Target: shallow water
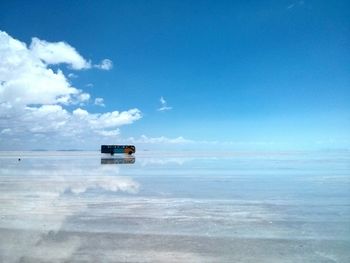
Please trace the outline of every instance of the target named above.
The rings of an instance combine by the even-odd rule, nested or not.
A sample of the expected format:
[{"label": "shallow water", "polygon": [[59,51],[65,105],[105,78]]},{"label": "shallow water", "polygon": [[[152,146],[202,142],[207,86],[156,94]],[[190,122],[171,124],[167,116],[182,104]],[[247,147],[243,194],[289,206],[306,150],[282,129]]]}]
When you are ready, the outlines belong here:
[{"label": "shallow water", "polygon": [[350,262],[350,152],[293,152],[259,153],[224,153],[218,156],[202,153],[165,153],[141,152],[132,157],[118,156],[111,158],[94,152],[0,152],[0,262],[224,262]]}]

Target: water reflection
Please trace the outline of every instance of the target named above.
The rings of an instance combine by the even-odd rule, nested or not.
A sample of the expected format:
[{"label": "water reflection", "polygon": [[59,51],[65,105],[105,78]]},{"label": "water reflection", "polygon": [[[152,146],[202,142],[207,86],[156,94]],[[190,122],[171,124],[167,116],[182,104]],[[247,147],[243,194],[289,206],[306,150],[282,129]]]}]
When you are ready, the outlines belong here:
[{"label": "water reflection", "polygon": [[129,195],[137,194],[141,185],[129,176],[120,175],[120,167],[102,166],[88,163],[92,161],[88,159],[83,160],[72,158],[70,161],[57,159],[53,160],[39,159],[27,160],[19,164],[14,165],[0,166],[0,209],[2,218],[0,227],[19,228],[17,227],[33,229],[43,228],[43,222],[47,223],[44,228],[48,230],[55,230],[59,229],[62,223],[67,217],[85,209],[92,202],[98,202],[98,198],[107,195],[116,194],[120,195],[125,194]]},{"label": "water reflection", "polygon": [[135,162],[135,157],[133,157],[127,156],[129,157],[125,157],[109,158],[101,158],[101,164],[134,164]]},{"label": "water reflection", "polygon": [[[349,200],[349,162],[335,159],[327,163],[314,160],[263,158],[248,159],[177,156],[138,155],[137,164],[134,157],[118,158],[100,158],[99,154],[79,153],[69,155],[24,155],[20,163],[16,158],[0,158],[0,262],[146,262],[202,262],[254,262],[246,258],[253,253],[252,258],[263,258],[263,262],[284,261],[297,262],[302,254],[306,261],[329,262],[330,257],[342,262],[349,262],[349,253],[346,249],[349,243],[350,231],[347,226],[350,219]],[[100,165],[121,163],[133,165]]]},{"label": "water reflection", "polygon": [[[129,176],[124,176],[121,167],[100,165],[98,156],[74,156],[68,157],[63,155],[55,156],[44,155],[25,156],[20,163],[16,159],[0,158],[0,262],[67,262],[81,246],[81,238],[77,235],[63,235],[64,231],[78,231],[80,225],[94,215],[103,218],[114,211],[105,209],[107,203],[111,206],[118,198],[139,193],[140,184]],[[90,214],[91,209],[95,211],[98,206],[101,210],[95,214]],[[127,158],[127,162],[134,162],[134,158]]]}]

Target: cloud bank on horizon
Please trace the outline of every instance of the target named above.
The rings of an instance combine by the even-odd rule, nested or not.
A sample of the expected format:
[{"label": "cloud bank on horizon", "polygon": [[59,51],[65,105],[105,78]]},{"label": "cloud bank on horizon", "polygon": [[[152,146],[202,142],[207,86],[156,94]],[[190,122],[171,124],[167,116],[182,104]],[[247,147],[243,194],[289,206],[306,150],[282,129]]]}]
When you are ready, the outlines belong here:
[{"label": "cloud bank on horizon", "polygon": [[[81,108],[91,100],[91,95],[73,86],[60,68],[55,70],[54,66],[66,64],[69,70],[87,70],[93,68],[104,70],[112,70],[113,64],[111,60],[105,58],[100,64],[93,64],[80,55],[75,48],[64,42],[49,42],[33,37],[30,46],[12,37],[4,31],[0,31],[0,131],[2,144],[8,139],[39,141],[48,140],[55,138],[63,138],[71,140],[87,140],[97,135],[107,137],[119,135],[119,127],[133,123],[142,118],[141,110],[135,108],[124,111],[114,111],[102,113],[93,113]],[[104,106],[103,98],[94,98],[94,105]]]}]

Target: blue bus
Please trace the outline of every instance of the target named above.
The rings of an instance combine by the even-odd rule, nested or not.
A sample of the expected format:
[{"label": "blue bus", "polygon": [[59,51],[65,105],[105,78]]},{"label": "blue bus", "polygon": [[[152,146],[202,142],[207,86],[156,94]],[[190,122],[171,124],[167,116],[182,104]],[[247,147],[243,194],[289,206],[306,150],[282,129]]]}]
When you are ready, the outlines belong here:
[{"label": "blue bus", "polygon": [[132,154],[136,152],[136,149],[134,145],[101,145],[101,153],[105,153],[113,155],[115,154],[122,153],[131,155]]}]

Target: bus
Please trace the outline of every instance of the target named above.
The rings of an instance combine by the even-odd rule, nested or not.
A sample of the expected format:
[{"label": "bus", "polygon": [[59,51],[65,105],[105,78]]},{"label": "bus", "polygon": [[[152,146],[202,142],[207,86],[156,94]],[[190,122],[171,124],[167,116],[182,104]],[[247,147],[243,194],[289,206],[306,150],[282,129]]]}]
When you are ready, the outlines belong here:
[{"label": "bus", "polygon": [[136,152],[136,149],[134,145],[101,145],[101,153],[105,153],[113,155],[115,154],[122,153],[128,154],[130,155]]}]

